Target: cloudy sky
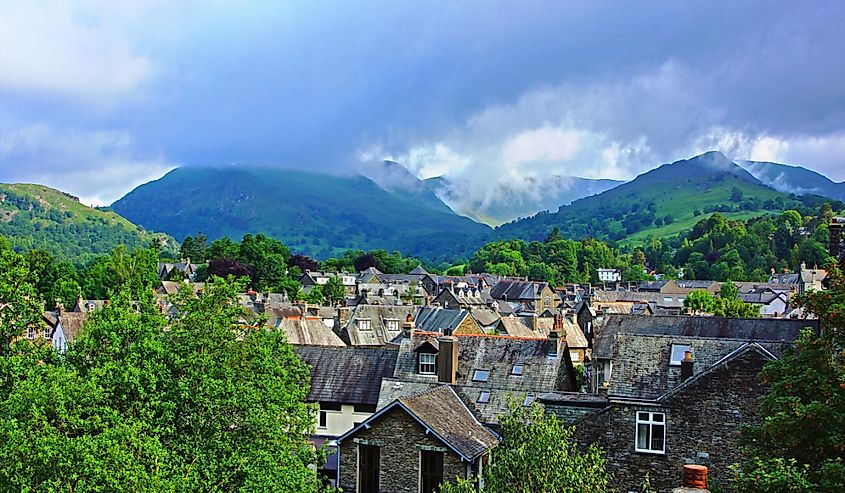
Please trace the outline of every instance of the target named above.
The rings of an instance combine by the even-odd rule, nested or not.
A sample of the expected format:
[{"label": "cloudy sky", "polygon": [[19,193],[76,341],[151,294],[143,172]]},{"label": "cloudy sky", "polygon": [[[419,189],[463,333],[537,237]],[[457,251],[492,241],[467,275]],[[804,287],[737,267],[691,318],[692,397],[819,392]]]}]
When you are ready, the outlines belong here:
[{"label": "cloudy sky", "polygon": [[74,193],[88,203],[107,204],[140,183],[156,178],[176,166],[245,163],[349,172],[368,162],[392,157],[423,177],[444,174],[464,183],[516,182],[520,177],[550,174],[627,179],[649,168],[714,148],[738,159],[772,160],[803,165],[845,181],[845,2],[754,2],[540,1],[499,2],[359,1],[351,2],[228,0],[213,1],[1,0],[0,9],[0,181],[40,182]]}]

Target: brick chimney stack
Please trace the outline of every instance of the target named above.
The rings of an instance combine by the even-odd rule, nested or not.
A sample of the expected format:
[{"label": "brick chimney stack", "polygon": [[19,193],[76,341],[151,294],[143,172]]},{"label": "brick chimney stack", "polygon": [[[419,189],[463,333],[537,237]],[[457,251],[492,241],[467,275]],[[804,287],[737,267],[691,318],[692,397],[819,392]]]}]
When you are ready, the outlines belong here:
[{"label": "brick chimney stack", "polygon": [[684,381],[692,376],[693,372],[694,361],[692,356],[692,352],[688,350],[689,351],[685,351],[684,357],[681,361],[681,380]]},{"label": "brick chimney stack", "polygon": [[458,348],[458,339],[454,336],[441,336],[436,339],[439,346],[437,366],[437,372],[438,382],[442,383],[453,384],[457,384]]},{"label": "brick chimney stack", "polygon": [[410,338],[412,334],[415,329],[415,324],[413,320],[413,316],[410,314],[408,314],[402,326],[402,334],[403,338]]}]

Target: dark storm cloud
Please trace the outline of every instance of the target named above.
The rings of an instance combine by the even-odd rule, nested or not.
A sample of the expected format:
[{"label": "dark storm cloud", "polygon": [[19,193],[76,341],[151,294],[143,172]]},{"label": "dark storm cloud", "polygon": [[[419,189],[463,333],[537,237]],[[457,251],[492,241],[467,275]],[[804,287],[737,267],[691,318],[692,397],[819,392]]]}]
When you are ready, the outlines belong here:
[{"label": "dark storm cloud", "polygon": [[[154,1],[117,7],[99,2],[11,4],[0,7],[0,38],[19,47],[13,54],[1,54],[0,107],[0,179],[43,181],[73,170],[80,177],[72,192],[103,200],[174,165],[249,162],[344,171],[359,166],[359,160],[395,157],[423,175],[447,173],[470,188],[482,168],[503,177],[549,173],[626,178],[645,168],[701,150],[720,148],[740,157],[790,160],[845,179],[840,167],[845,130],[845,35],[838,22],[845,14],[840,3],[752,2],[334,2],[272,3],[178,4]],[[116,168],[113,191],[104,194],[83,176],[105,168]]]}]

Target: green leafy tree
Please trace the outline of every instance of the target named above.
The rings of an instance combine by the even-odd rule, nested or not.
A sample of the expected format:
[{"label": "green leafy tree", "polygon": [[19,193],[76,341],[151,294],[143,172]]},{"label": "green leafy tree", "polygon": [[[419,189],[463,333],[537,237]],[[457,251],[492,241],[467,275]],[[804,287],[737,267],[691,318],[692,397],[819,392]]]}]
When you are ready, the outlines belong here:
[{"label": "green leafy tree", "polygon": [[[494,449],[495,462],[483,471],[483,491],[488,493],[533,492],[557,492],[590,493],[607,491],[610,479],[600,448],[594,444],[581,451],[573,437],[573,428],[566,428],[554,414],[545,413],[543,407],[536,403],[528,407],[523,406],[521,401],[511,400],[509,404],[509,414],[502,418],[501,426],[502,443]],[[456,484],[443,484],[442,493],[474,493],[479,491],[473,483],[468,481],[460,481]]]},{"label": "green leafy tree", "polygon": [[325,299],[334,304],[338,303],[344,299],[346,295],[345,288],[340,277],[335,276],[330,278],[329,278],[325,285],[322,286],[322,290],[324,294]]},{"label": "green leafy tree", "polygon": [[760,316],[759,308],[749,303],[745,302],[738,297],[739,292],[737,287],[730,280],[722,284],[718,295],[714,300],[713,311],[714,315],[722,317],[745,318],[755,318]]},{"label": "green leafy tree", "polygon": [[684,300],[684,308],[687,312],[696,314],[697,313],[713,313],[715,302],[713,297],[709,292],[702,290],[694,290],[687,295],[687,296]]},{"label": "green leafy tree", "polygon": [[305,301],[312,304],[325,304],[326,298],[323,287],[322,285],[314,285],[305,296]]},{"label": "green leafy tree", "polygon": [[[835,263],[828,265],[830,284],[830,290],[808,292],[797,296],[796,301],[809,313],[819,318],[822,331],[819,335],[808,329],[804,330],[793,348],[787,349],[782,357],[767,364],[761,374],[762,381],[771,387],[761,403],[762,425],[744,429],[743,438],[747,454],[756,460],[735,466],[738,483],[749,477],[754,478],[754,470],[779,465],[773,469],[778,476],[772,478],[765,476],[767,481],[782,481],[788,487],[790,482],[804,485],[808,480],[812,485],[801,490],[782,489],[773,491],[808,491],[829,493],[845,491],[845,387],[845,354],[842,349],[845,345],[845,280]],[[745,491],[755,492],[764,490],[748,487]]]}]

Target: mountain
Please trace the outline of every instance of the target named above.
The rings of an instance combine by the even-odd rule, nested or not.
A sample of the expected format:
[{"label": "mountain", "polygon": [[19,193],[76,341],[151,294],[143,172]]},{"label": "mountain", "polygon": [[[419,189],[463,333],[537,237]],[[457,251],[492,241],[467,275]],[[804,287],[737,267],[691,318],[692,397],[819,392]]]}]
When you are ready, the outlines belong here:
[{"label": "mountain", "polygon": [[400,194],[432,209],[449,214],[454,212],[436,195],[436,191],[425,181],[421,180],[401,165],[393,161],[386,160],[381,163],[368,166],[361,170],[362,176],[370,179],[384,190],[394,194]]},{"label": "mountain", "polygon": [[660,237],[670,236],[691,228],[704,214],[717,211],[730,218],[747,218],[802,205],[795,198],[766,186],[750,173],[718,152],[709,152],[689,159],[666,164],[640,175],[633,180],[596,195],[577,200],[553,213],[540,213],[532,217],[508,223],[497,228],[498,237],[516,237],[532,240],[544,238],[556,226],[563,237],[578,238],[593,237],[612,240],[641,241],[651,234]]},{"label": "mountain", "polygon": [[497,226],[518,218],[531,216],[541,211],[556,211],[560,206],[569,204],[575,200],[602,192],[615,187],[624,182],[610,179],[589,179],[577,177],[556,175],[542,178],[526,177],[516,183],[498,184],[484,189],[483,198],[473,199],[466,192],[467,183],[452,183],[445,177],[430,178],[425,181],[426,185],[457,213],[492,226]]},{"label": "mountain", "polygon": [[798,166],[768,162],[740,161],[739,164],[763,183],[779,191],[798,194],[813,194],[832,198],[838,200],[845,200],[845,182],[835,182],[820,173]]},{"label": "mountain", "polygon": [[81,204],[77,198],[63,192],[45,186],[32,184],[0,184],[0,236],[8,237],[16,251],[25,251],[33,249],[44,249],[58,257],[82,265],[96,255],[109,252],[121,243],[129,247],[146,246],[154,236],[112,211],[92,208]]},{"label": "mountain", "polygon": [[465,255],[492,233],[490,228],[454,213],[421,184],[415,193],[408,192],[404,186],[390,187],[387,173],[400,172],[388,164],[383,177],[384,189],[371,179],[360,176],[336,176],[289,169],[235,167],[207,168],[193,167],[177,168],[161,178],[138,187],[111,205],[119,214],[147,228],[167,232],[178,239],[201,232],[213,239],[223,237],[239,239],[246,233],[263,233],[283,241],[295,251],[322,258],[338,254],[347,249],[376,249],[401,250],[403,254],[420,256],[429,260],[439,260]]}]

